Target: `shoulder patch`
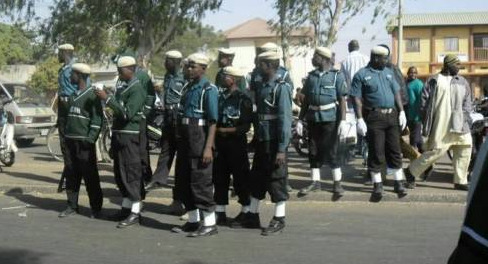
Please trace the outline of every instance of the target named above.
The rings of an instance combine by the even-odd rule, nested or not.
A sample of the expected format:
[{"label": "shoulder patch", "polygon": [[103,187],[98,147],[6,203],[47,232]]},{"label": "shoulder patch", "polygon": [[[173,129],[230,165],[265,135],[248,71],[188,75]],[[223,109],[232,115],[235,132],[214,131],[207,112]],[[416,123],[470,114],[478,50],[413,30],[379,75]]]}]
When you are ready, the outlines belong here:
[{"label": "shoulder patch", "polygon": [[365,78],[365,80],[369,80],[373,78],[370,76],[365,76],[364,80]]}]

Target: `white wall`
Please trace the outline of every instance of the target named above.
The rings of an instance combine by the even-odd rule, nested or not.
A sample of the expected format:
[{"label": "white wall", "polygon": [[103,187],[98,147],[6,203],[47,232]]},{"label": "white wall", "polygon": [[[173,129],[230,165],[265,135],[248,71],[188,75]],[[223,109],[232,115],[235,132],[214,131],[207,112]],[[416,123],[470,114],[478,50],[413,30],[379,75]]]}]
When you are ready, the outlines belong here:
[{"label": "white wall", "polygon": [[229,48],[235,51],[235,57],[232,65],[248,72],[251,72],[254,67],[255,49],[255,44],[253,40],[230,40],[229,43]]}]

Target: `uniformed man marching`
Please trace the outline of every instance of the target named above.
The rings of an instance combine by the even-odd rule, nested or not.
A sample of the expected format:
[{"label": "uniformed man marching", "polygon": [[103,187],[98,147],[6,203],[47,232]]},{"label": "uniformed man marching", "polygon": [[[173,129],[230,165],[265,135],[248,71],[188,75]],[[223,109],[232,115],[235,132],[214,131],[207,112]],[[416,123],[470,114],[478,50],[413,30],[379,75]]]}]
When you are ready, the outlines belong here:
[{"label": "uniformed man marching", "polygon": [[65,131],[67,153],[68,157],[66,167],[66,189],[68,205],[64,211],[60,213],[59,217],[66,217],[74,214],[78,212],[78,196],[82,178],[84,180],[90,203],[93,218],[100,218],[103,199],[96,159],[95,148],[95,143],[99,135],[102,123],[102,118],[103,114],[100,100],[94,93],[92,87],[88,87],[88,80],[91,70],[88,65],[81,63],[76,63],[72,65],[71,78],[71,82],[79,88],[69,99],[69,111],[67,117]]},{"label": "uniformed man marching", "polygon": [[[216,130],[216,123],[218,119],[218,89],[204,76],[209,60],[204,54],[194,54],[189,57],[189,76],[191,80],[182,93],[178,118],[178,134],[175,185],[175,190],[181,198],[189,215],[188,222],[181,226],[172,230],[174,232],[189,232],[188,237],[194,237],[209,236],[217,234],[215,214],[215,203],[213,197],[212,175],[214,152],[214,141]],[[203,224],[200,225],[200,210],[203,214]]]},{"label": "uniformed man marching", "polygon": [[161,152],[158,159],[157,167],[153,175],[151,182],[146,185],[146,190],[150,190],[162,187],[167,183],[170,171],[176,151],[176,125],[178,110],[178,106],[181,96],[181,91],[185,83],[181,67],[182,54],[176,50],[172,50],[165,53],[165,67],[167,71],[165,75],[163,85],[164,93],[162,98],[163,118],[162,136],[160,142]]},{"label": "uniformed man marching", "polygon": [[386,161],[387,169],[387,174],[392,174],[394,178],[394,190],[400,199],[407,194],[402,184],[402,181],[404,177],[402,169],[402,156],[400,146],[400,127],[402,131],[406,126],[406,118],[399,90],[401,89],[395,79],[394,74],[389,68],[385,68],[388,58],[389,51],[385,47],[378,46],[372,49],[371,56],[371,60],[367,67],[360,69],[354,76],[351,87],[351,95],[353,99],[358,120],[357,129],[360,134],[367,137],[368,147],[368,169],[374,184],[374,188],[371,198],[372,201],[380,201],[383,195],[383,187],[381,173],[382,169]]},{"label": "uniformed man marching", "polygon": [[105,101],[107,106],[112,109],[114,118],[112,129],[112,150],[114,157],[114,171],[116,183],[123,198],[120,214],[121,221],[117,227],[122,228],[140,223],[140,215],[143,186],[140,152],[140,135],[139,137],[140,124],[142,117],[140,113],[144,106],[146,95],[140,82],[135,76],[136,66],[136,62],[134,58],[130,56],[124,56],[118,59],[117,64],[121,86],[116,88],[115,95],[108,96],[104,90],[97,90],[96,93],[99,98]]},{"label": "uniformed man marching", "polygon": [[[58,70],[58,95],[57,124],[59,135],[61,151],[63,156],[64,166],[58,188],[58,192],[61,192],[67,175],[67,167],[71,162],[69,159],[68,151],[65,142],[65,129],[69,108],[68,103],[69,97],[73,95],[78,89],[77,84],[71,82],[71,77],[72,65],[77,61],[74,57],[74,47],[70,44],[63,44],[58,47],[58,61],[64,65]],[[88,80],[87,86],[90,85]]]},{"label": "uniformed man marching", "polygon": [[219,117],[217,125],[217,129],[216,144],[217,154],[214,165],[214,175],[213,179],[215,188],[214,196],[216,204],[217,225],[227,225],[226,206],[228,203],[228,198],[230,179],[230,175],[232,175],[234,189],[238,197],[238,201],[241,205],[241,211],[238,216],[234,218],[232,225],[236,227],[240,227],[249,214],[250,195],[249,190],[249,173],[250,167],[248,158],[246,133],[249,131],[252,120],[252,103],[249,97],[237,87],[244,75],[240,70],[232,66],[224,67],[222,72],[223,82],[222,86],[225,90],[220,93],[219,100]]},{"label": "uniformed man marching", "polygon": [[289,196],[287,189],[288,176],[287,173],[287,157],[286,153],[291,134],[292,106],[292,93],[291,86],[276,74],[279,68],[279,61],[281,57],[276,51],[271,51],[259,54],[259,65],[263,80],[257,88],[256,93],[257,114],[259,119],[256,131],[257,144],[254,157],[250,177],[251,193],[250,214],[248,219],[243,225],[249,228],[261,228],[259,216],[259,207],[260,201],[264,199],[267,192],[271,195],[271,202],[275,203],[275,211],[274,216],[268,227],[262,230],[262,235],[268,235],[275,234],[282,231],[285,226],[285,203]]},{"label": "uniformed man marching", "polygon": [[[318,47],[315,51],[312,61],[313,66],[317,69],[310,72],[301,91],[304,96],[303,102],[298,120],[306,120],[309,128],[309,159],[311,170],[311,175],[312,183],[304,189],[300,190],[299,195],[305,195],[312,191],[316,191],[321,189],[320,178],[320,169],[324,163],[330,165],[334,182],[333,187],[333,191],[335,198],[340,198],[344,191],[341,185],[342,174],[340,161],[337,151],[340,137],[344,138],[346,133],[345,126],[346,103],[345,98],[347,90],[345,79],[343,74],[337,70],[332,68],[331,57],[332,53],[328,48],[322,47]],[[301,121],[297,122],[297,131],[300,131],[299,127],[303,127]]]}]

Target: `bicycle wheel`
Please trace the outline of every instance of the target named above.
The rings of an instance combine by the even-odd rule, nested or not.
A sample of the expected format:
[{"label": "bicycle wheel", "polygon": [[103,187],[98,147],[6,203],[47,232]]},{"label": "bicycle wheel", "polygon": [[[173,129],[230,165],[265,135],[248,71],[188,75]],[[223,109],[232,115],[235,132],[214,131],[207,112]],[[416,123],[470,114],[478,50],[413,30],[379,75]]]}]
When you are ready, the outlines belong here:
[{"label": "bicycle wheel", "polygon": [[48,151],[55,160],[59,161],[63,161],[63,154],[62,154],[60,142],[58,130],[56,126],[54,126],[48,131],[46,142],[47,140],[47,145]]}]

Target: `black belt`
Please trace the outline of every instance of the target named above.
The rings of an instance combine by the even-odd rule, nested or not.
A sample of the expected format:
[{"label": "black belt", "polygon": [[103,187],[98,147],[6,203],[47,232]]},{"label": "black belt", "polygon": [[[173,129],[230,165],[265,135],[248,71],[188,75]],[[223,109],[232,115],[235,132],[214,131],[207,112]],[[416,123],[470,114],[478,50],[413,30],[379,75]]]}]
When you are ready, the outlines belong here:
[{"label": "black belt", "polygon": [[184,125],[189,125],[206,126],[207,124],[207,123],[205,119],[192,118],[188,118],[184,117],[184,118],[179,119],[179,124]]},{"label": "black belt", "polygon": [[172,104],[170,105],[165,105],[164,108],[166,110],[173,110],[178,108],[178,104]]},{"label": "black belt", "polygon": [[367,111],[371,111],[378,112],[384,114],[389,114],[394,112],[395,110],[395,108],[366,108]]}]

